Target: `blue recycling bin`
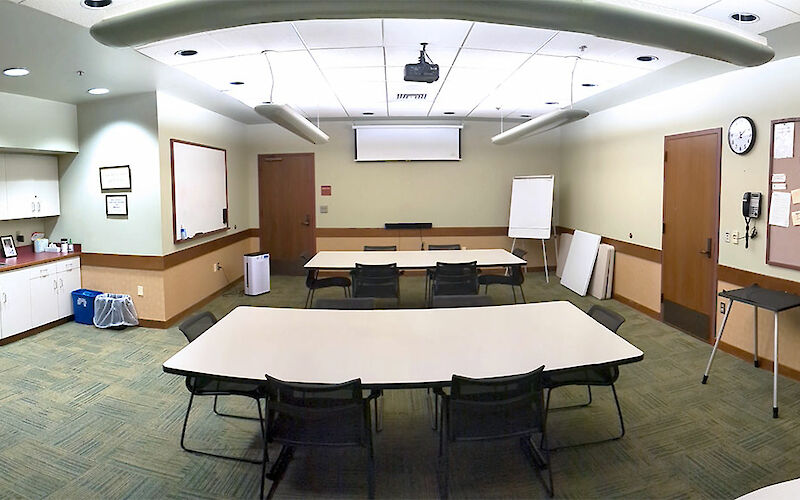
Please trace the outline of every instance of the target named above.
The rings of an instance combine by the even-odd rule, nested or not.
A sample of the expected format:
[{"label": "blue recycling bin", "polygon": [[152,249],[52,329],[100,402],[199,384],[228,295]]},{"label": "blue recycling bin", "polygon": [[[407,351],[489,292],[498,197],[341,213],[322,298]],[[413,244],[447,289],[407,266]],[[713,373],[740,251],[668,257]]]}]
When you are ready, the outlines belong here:
[{"label": "blue recycling bin", "polygon": [[73,307],[75,322],[83,324],[92,325],[93,323],[95,297],[102,294],[104,292],[86,289],[80,289],[72,291]]}]

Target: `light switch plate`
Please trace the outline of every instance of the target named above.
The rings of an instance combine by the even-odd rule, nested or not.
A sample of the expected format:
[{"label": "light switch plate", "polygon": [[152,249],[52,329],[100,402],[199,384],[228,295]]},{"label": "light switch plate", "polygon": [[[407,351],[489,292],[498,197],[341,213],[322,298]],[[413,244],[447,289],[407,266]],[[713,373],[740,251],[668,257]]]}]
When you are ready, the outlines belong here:
[{"label": "light switch plate", "polygon": [[730,243],[731,241],[731,233],[729,232],[725,232],[724,235],[724,240],[726,243]]},{"label": "light switch plate", "polygon": [[738,245],[739,241],[739,235],[738,231],[734,231],[731,235],[732,243],[736,245]]},{"label": "light switch plate", "polygon": [[143,286],[139,285],[138,287],[137,285],[137,295],[139,296],[143,296],[144,294]]},{"label": "light switch plate", "polygon": [[321,214],[325,214],[328,213],[328,206],[326,205],[320,205],[320,212]]}]

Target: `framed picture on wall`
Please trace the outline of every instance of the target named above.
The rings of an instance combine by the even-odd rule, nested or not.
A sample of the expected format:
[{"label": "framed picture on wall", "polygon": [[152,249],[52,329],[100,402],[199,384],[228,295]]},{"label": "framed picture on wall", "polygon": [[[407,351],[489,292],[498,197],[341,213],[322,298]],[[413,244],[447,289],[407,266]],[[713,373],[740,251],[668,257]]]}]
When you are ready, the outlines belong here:
[{"label": "framed picture on wall", "polygon": [[2,254],[4,258],[9,258],[16,257],[17,253],[15,245],[13,236],[10,235],[0,237],[0,245],[2,248]]},{"label": "framed picture on wall", "polygon": [[106,216],[127,216],[128,212],[127,195],[106,195]]},{"label": "framed picture on wall", "polygon": [[101,191],[116,190],[131,190],[131,177],[130,166],[123,166],[101,167],[99,170]]}]

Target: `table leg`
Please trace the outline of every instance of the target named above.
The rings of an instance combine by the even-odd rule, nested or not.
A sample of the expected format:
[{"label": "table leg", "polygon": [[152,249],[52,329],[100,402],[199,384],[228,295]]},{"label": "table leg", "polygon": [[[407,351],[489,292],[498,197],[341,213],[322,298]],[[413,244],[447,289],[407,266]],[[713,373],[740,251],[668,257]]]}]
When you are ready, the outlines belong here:
[{"label": "table leg", "polygon": [[723,331],[732,308],[733,300],[729,299],[728,307],[724,316],[718,332],[716,340],[714,345],[702,380],[702,384],[706,384],[707,382],[712,363],[719,344],[722,337]]},{"label": "table leg", "polygon": [[753,325],[754,345],[754,366],[759,368],[758,351],[758,307],[753,305],[754,309],[754,321]]},{"label": "table leg", "polygon": [[778,349],[778,313],[776,310],[774,313],[774,359],[773,382],[773,418],[778,418],[777,388],[778,380],[778,368],[779,364]]}]

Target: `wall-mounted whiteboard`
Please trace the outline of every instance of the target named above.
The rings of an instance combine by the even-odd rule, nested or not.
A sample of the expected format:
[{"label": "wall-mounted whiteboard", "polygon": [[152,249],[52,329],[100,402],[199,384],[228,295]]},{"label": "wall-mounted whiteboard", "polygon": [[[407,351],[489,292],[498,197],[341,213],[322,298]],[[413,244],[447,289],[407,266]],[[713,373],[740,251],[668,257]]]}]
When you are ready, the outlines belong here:
[{"label": "wall-mounted whiteboard", "polygon": [[423,161],[430,160],[447,161],[451,160],[456,161],[461,160],[461,126],[446,125],[360,125],[354,126],[355,140],[355,161]]},{"label": "wall-mounted whiteboard", "polygon": [[551,227],[554,181],[554,175],[544,175],[540,176],[513,177],[509,221],[508,236],[514,238],[524,238],[549,239],[551,232]]},{"label": "wall-mounted whiteboard", "polygon": [[181,242],[200,235],[222,230],[228,229],[227,171],[226,162],[226,150],[209,146],[171,139],[174,241]]}]

